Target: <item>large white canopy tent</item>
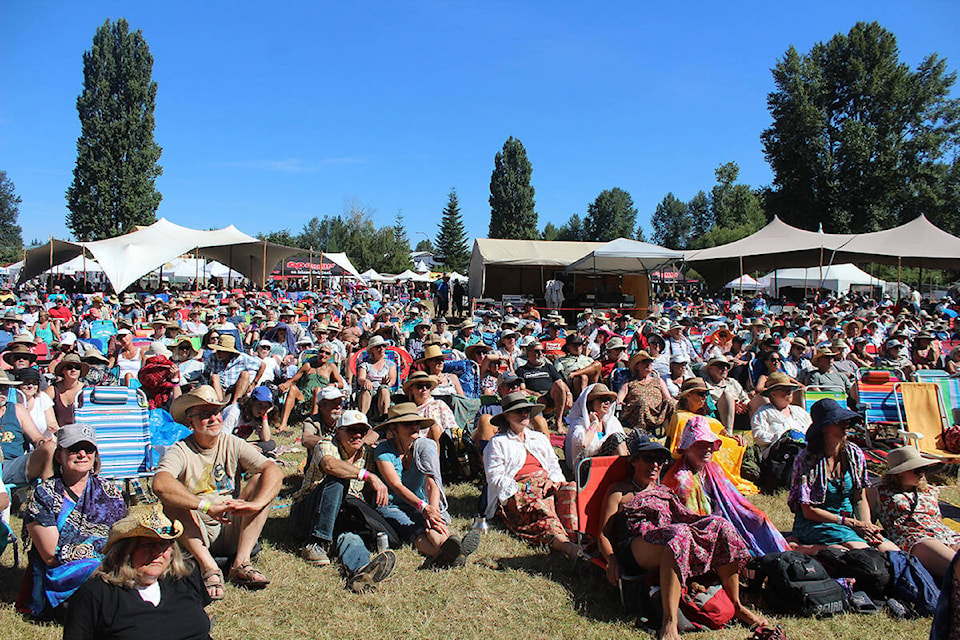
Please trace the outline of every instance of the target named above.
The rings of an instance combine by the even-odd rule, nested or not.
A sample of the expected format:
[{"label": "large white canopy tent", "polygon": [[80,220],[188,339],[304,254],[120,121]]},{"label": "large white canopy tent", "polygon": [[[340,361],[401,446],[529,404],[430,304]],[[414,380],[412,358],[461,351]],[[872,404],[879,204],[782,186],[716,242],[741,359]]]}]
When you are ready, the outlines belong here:
[{"label": "large white canopy tent", "polygon": [[577,273],[592,273],[622,275],[630,275],[647,272],[670,263],[683,261],[684,257],[682,252],[652,244],[626,238],[618,238],[592,250],[581,258],[566,267],[566,272]]},{"label": "large white canopy tent", "polygon": [[[529,292],[535,290],[542,291],[545,282],[553,277],[553,272],[564,268],[603,244],[594,242],[551,241],[475,238],[469,269],[469,296],[476,299],[491,293],[488,289],[500,290],[500,279],[509,277],[517,290]],[[491,275],[488,282],[488,270]]]},{"label": "large white canopy tent", "polygon": [[745,274],[727,283],[724,288],[737,291],[752,291],[750,292],[760,291],[766,289],[767,284],[762,277],[759,281],[748,275]]},{"label": "large white canopy tent", "polygon": [[766,282],[768,292],[772,295],[778,295],[778,290],[784,288],[799,288],[824,289],[841,293],[847,293],[853,285],[860,285],[878,287],[883,287],[885,282],[872,276],[850,263],[829,265],[821,267],[781,269],[767,274],[759,280]]},{"label": "large white canopy tent", "polygon": [[240,231],[232,225],[222,229],[205,231],[190,229],[161,218],[153,224],[122,236],[91,242],[70,242],[55,240],[27,252],[24,268],[20,272],[18,282],[22,283],[57,265],[62,264],[85,253],[99,263],[116,291],[121,292],[145,275],[182,255],[194,252],[202,256],[216,260],[234,269],[261,286],[279,260],[302,250],[258,240]]}]

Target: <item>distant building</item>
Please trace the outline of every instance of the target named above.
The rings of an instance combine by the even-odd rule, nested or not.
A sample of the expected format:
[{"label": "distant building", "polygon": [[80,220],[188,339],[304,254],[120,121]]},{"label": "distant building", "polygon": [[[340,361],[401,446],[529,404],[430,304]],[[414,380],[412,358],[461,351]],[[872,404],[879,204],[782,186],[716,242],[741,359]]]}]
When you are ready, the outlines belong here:
[{"label": "distant building", "polygon": [[411,260],[415,265],[422,261],[427,268],[432,269],[435,263],[434,258],[434,254],[430,252],[420,251],[411,251],[410,256]]}]

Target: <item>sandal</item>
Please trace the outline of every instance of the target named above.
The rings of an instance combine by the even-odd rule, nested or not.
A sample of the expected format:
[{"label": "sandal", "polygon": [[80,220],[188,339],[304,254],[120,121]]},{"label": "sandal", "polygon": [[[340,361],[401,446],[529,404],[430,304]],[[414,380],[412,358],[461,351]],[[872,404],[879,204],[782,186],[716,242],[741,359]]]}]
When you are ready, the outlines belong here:
[{"label": "sandal", "polygon": [[207,592],[209,598],[213,601],[217,601],[222,600],[225,596],[223,575],[220,569],[212,569],[202,574],[203,585]]},{"label": "sandal", "polygon": [[270,582],[263,573],[248,562],[240,566],[231,568],[229,574],[229,578],[232,583],[240,587],[248,589],[260,589],[266,587]]},{"label": "sandal", "polygon": [[787,637],[780,624],[772,627],[770,626],[758,625],[752,629],[753,633],[749,640],[787,640]]}]

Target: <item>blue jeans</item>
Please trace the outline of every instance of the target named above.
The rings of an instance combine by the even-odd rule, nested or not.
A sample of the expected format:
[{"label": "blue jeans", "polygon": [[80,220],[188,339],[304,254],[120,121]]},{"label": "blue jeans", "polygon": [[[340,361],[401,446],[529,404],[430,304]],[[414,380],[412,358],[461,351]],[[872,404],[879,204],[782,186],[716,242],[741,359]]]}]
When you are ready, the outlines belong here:
[{"label": "blue jeans", "polygon": [[342,533],[338,536],[334,548],[334,552],[350,576],[358,570],[370,562],[370,554],[359,535],[352,533]]},{"label": "blue jeans", "polygon": [[390,522],[400,539],[406,542],[411,542],[419,535],[426,531],[426,522],[422,515],[413,507],[405,503],[398,505],[389,504],[377,507],[377,511]]},{"label": "blue jeans", "polygon": [[313,491],[317,494],[315,500],[315,509],[311,519],[310,534],[313,537],[328,543],[332,542],[335,525],[345,496],[347,492],[350,480],[345,479],[339,479],[328,475]]}]

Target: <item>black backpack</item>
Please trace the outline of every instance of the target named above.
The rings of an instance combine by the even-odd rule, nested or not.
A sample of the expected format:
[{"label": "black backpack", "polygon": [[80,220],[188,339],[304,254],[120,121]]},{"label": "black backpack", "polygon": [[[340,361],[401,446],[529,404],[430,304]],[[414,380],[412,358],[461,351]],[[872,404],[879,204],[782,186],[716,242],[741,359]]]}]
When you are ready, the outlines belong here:
[{"label": "black backpack", "polygon": [[766,457],[761,459],[758,484],[760,489],[765,493],[772,493],[781,488],[790,487],[792,480],[794,459],[797,455],[806,445],[805,441],[791,437],[789,430],[770,445]]},{"label": "black backpack", "polygon": [[851,578],[855,580],[854,590],[864,592],[873,599],[882,601],[886,598],[888,586],[891,582],[891,565],[887,555],[873,548],[865,548],[845,551],[834,549],[824,549],[817,554],[817,558],[823,565],[832,578]]},{"label": "black backpack", "polygon": [[794,551],[766,554],[761,559],[761,572],[766,578],[766,587],[764,591],[764,601],[776,613],[821,617],[828,617],[844,612],[846,605],[846,595],[844,590],[835,580],[831,579],[822,565],[813,557]]}]

